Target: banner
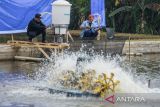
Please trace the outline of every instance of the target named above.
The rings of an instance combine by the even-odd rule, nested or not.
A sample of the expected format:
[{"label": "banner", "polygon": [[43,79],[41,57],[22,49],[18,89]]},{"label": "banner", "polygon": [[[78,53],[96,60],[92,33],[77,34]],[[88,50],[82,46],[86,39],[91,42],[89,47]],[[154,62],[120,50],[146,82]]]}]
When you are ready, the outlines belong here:
[{"label": "banner", "polygon": [[103,0],[91,0],[91,14],[94,15],[95,19],[96,20],[97,20],[101,27],[102,25],[102,27],[106,26],[105,13],[105,1]]},{"label": "banner", "polygon": [[[36,13],[51,12],[51,3],[56,0],[0,0],[0,34],[4,34],[19,33],[26,32],[26,29],[29,22],[34,16]],[[47,14],[42,17],[42,21],[47,25],[51,24],[51,15]]]}]

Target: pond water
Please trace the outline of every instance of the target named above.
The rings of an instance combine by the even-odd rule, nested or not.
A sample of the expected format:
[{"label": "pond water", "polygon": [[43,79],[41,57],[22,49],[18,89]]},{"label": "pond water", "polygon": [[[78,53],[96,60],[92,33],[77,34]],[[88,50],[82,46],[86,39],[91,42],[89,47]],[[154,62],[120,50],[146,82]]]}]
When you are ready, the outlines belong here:
[{"label": "pond water", "polygon": [[[144,83],[149,81],[150,79],[151,85],[150,83],[150,88],[159,88],[160,86],[160,55],[158,54],[154,54],[150,55],[145,55],[141,56],[131,57],[130,67],[131,65],[131,67],[127,69],[131,69],[132,75],[135,76],[133,77],[138,79],[141,80],[141,82],[145,82]],[[125,62],[129,63],[128,61]],[[128,65],[125,63],[124,63],[124,64]],[[127,66],[122,66],[125,67]]]},{"label": "pond water", "polygon": [[[113,57],[109,56],[103,57],[99,54],[90,56],[85,53],[78,52],[76,53],[65,53],[64,56],[59,56],[55,58],[56,62],[47,62],[40,63],[12,61],[8,61],[0,62],[0,107],[105,107],[109,104],[103,98],[83,97],[68,97],[64,94],[53,94],[48,91],[49,88],[53,88],[60,89],[61,85],[57,84],[57,79],[59,76],[59,72],[66,70],[73,70],[73,71],[77,69],[77,59],[80,57],[86,57],[91,60],[83,62],[83,69],[85,70],[90,69],[94,69],[97,74],[104,73],[109,73],[113,72],[115,74],[115,78],[121,82],[119,88],[120,91],[116,93],[160,93],[160,83],[159,79],[160,75],[160,59],[159,54],[155,55],[145,55],[137,57],[132,57],[130,62],[128,62],[128,57],[123,57],[117,56]],[[148,88],[148,80],[151,80],[150,88]],[[153,107],[153,106],[148,104],[143,107]],[[132,106],[126,106],[126,107],[139,107],[137,106]],[[125,107],[125,106],[116,106],[117,107]],[[142,107],[144,106],[139,106]],[[155,107],[159,106],[154,106]]]}]

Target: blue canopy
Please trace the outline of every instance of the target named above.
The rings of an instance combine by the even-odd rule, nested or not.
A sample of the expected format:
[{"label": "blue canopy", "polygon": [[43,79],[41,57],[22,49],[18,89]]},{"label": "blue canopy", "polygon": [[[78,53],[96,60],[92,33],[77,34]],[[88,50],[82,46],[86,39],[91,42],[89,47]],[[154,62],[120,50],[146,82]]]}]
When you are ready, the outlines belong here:
[{"label": "blue canopy", "polygon": [[106,26],[105,12],[105,0],[91,0],[91,14],[94,15],[94,16],[97,21],[99,17],[100,20],[100,26],[104,26],[102,27]]},{"label": "blue canopy", "polygon": [[[0,0],[0,34],[6,34],[17,33],[26,32],[26,28],[29,22],[34,16],[36,13],[51,12],[51,3],[56,0]],[[47,25],[51,24],[51,15],[47,14],[42,17],[42,21]]]}]

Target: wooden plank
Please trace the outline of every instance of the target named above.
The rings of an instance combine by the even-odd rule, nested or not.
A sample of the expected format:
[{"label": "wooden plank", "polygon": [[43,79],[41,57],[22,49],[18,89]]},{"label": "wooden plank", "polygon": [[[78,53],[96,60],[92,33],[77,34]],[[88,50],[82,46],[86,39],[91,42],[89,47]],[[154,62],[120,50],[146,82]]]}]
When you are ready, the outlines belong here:
[{"label": "wooden plank", "polygon": [[[59,53],[61,49],[62,51],[60,52],[63,52],[63,48],[68,48],[69,46],[69,44],[65,43],[47,43],[35,42],[21,41],[9,41],[7,42],[10,46],[11,45],[15,47],[23,47],[34,48],[38,48],[38,49],[46,58],[50,60],[51,59],[47,53],[43,50],[43,48],[47,48],[50,49],[51,52],[53,52],[52,49],[56,50],[55,51],[55,57],[57,55],[57,51]],[[23,59],[22,57],[21,59]]]},{"label": "wooden plank", "polygon": [[15,61],[16,60],[25,61],[38,61],[39,62],[44,60],[44,58],[38,58],[30,57],[18,56],[14,56]]},{"label": "wooden plank", "polygon": [[[64,48],[68,48],[68,46],[61,46],[63,45],[55,46],[43,45],[39,45],[39,47],[44,48],[62,48],[60,49]],[[37,45],[33,45],[25,44],[10,44],[10,45],[18,47],[24,47],[22,46],[27,47],[37,47]]]},{"label": "wooden plank", "polygon": [[58,43],[60,44],[56,43],[44,43],[34,42],[36,43],[31,42],[21,41],[17,41],[11,42],[13,41],[8,41],[8,44],[19,47],[23,46],[30,47],[37,47],[37,45],[42,48],[60,48],[60,49],[64,48],[68,48],[69,46],[69,44],[63,43]]},{"label": "wooden plank", "polygon": [[[68,35],[67,40],[69,36],[71,40],[73,43],[74,41],[74,40],[69,31],[67,31],[67,37]],[[69,41],[67,41],[67,42],[68,42]]]},{"label": "wooden plank", "polygon": [[11,36],[12,41],[14,41],[14,35],[12,33]]},{"label": "wooden plank", "polygon": [[[31,45],[23,44],[25,45],[19,44],[9,44],[16,47],[24,47],[33,48],[37,48],[37,45]],[[38,46],[41,48],[53,48],[51,49],[57,48],[58,50],[59,46]]]},{"label": "wooden plank", "polygon": [[42,48],[38,47],[39,51],[42,52],[45,57],[50,60],[50,57],[48,55]]},{"label": "wooden plank", "polygon": [[55,46],[62,45],[69,46],[69,44],[65,43],[44,43],[38,42],[34,42],[20,41],[8,41],[8,43],[15,43],[28,44],[33,44],[46,45],[50,45]]}]

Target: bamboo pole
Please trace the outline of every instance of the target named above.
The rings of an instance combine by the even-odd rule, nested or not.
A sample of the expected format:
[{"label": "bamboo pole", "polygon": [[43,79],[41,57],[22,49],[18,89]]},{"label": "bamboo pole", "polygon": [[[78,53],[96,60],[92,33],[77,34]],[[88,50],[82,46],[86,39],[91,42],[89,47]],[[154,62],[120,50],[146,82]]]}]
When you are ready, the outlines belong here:
[{"label": "bamboo pole", "polygon": [[11,34],[11,39],[13,43],[14,41],[14,36],[15,35]]},{"label": "bamboo pole", "polygon": [[13,41],[8,41],[8,44],[13,45],[15,47],[23,47],[34,48],[38,48],[38,49],[46,58],[50,60],[51,59],[47,53],[43,50],[43,48],[47,48],[52,52],[53,52],[52,48],[53,50],[54,48],[55,56],[59,54],[56,53],[62,52],[63,55],[63,48],[65,48],[69,47],[69,44],[65,43],[44,43],[34,42],[20,41],[15,41],[11,40]]},{"label": "bamboo pole", "polygon": [[129,35],[129,63],[131,59],[130,56],[131,58],[131,52],[130,47],[131,43],[130,45],[130,39],[131,39]]},{"label": "bamboo pole", "polygon": [[68,35],[67,39],[69,37],[73,43],[74,41],[74,40],[69,31],[67,31],[67,37]]},{"label": "bamboo pole", "polygon": [[46,58],[50,60],[50,57],[48,55],[42,48],[38,47],[38,50],[43,53],[43,54]]},{"label": "bamboo pole", "polygon": [[38,58],[30,57],[18,56],[14,56],[15,61],[16,60],[25,61],[35,61],[39,62],[44,60],[44,58]]}]

